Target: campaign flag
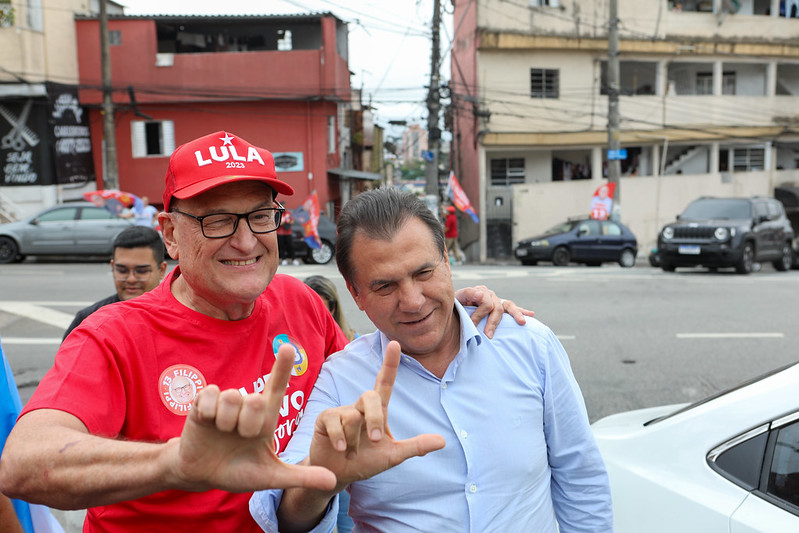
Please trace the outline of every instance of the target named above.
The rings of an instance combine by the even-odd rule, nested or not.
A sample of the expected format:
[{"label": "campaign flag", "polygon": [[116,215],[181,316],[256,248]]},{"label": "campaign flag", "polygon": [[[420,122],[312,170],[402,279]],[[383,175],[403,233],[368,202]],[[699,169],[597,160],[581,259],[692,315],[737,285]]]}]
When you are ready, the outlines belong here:
[{"label": "campaign flag", "polygon": [[302,205],[294,210],[294,217],[297,222],[303,226],[304,239],[310,248],[317,249],[321,247],[321,240],[318,233],[318,223],[320,215],[320,210],[318,198],[315,189],[308,198],[304,201]]},{"label": "campaign flag", "polygon": [[[22,408],[21,401],[12,371],[0,345],[0,357],[3,361],[0,365],[0,450],[1,452],[9,435]],[[13,506],[25,533],[64,533],[63,529],[50,512],[48,508],[44,506],[32,504],[19,500],[11,499]]]},{"label": "campaign flag", "polygon": [[615,183],[608,183],[599,186],[595,191],[590,204],[590,218],[598,220],[607,220],[611,213],[613,198],[615,190]]},{"label": "campaign flag", "polygon": [[457,209],[469,215],[475,223],[479,223],[479,219],[468,198],[459,183],[453,171],[451,171],[449,177],[445,195],[450,199]]}]

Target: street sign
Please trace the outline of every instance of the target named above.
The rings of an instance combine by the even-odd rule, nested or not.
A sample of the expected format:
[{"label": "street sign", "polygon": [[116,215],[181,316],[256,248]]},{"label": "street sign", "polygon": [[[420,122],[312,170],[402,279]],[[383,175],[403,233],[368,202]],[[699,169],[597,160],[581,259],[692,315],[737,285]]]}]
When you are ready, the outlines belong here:
[{"label": "street sign", "polygon": [[627,149],[619,149],[617,150],[607,150],[607,160],[623,160],[627,159]]},{"label": "street sign", "polygon": [[423,150],[422,149],[421,154],[422,159],[428,162],[433,162],[434,160],[434,155],[432,151],[427,150]]}]

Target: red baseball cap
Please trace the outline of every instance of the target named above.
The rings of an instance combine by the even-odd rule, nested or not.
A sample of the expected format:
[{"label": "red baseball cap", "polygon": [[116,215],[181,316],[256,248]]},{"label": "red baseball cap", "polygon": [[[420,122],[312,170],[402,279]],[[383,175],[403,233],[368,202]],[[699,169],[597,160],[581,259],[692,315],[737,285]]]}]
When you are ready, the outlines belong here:
[{"label": "red baseball cap", "polygon": [[452,213],[456,212],[455,211],[455,207],[450,205],[450,206],[447,207],[447,212]]},{"label": "red baseball cap", "polygon": [[165,190],[163,196],[164,210],[168,212],[172,198],[184,199],[193,197],[210,189],[226,183],[249,180],[261,181],[268,185],[277,193],[291,195],[295,192],[291,186],[277,178],[273,155],[269,152],[225,131],[220,131],[191,141],[178,147],[171,156],[165,180]]}]

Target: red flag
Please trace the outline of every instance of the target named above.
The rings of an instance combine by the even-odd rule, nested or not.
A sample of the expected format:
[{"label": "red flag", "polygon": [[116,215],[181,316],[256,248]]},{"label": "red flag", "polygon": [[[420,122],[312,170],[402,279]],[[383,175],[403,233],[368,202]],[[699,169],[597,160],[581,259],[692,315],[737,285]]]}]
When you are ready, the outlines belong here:
[{"label": "red flag", "polygon": [[449,177],[446,192],[446,196],[450,198],[455,206],[461,211],[469,215],[475,223],[479,223],[479,219],[468,198],[459,183],[453,171],[451,171]]},{"label": "red flag", "polygon": [[605,220],[609,218],[611,212],[614,193],[615,191],[615,183],[607,183],[599,186],[595,191],[590,204],[590,218],[600,220]]},{"label": "red flag", "polygon": [[297,221],[302,224],[304,235],[304,239],[311,248],[317,249],[321,247],[321,240],[318,233],[318,223],[320,215],[320,210],[319,203],[316,191],[313,191],[309,197],[305,200],[301,206],[295,209],[294,216]]}]

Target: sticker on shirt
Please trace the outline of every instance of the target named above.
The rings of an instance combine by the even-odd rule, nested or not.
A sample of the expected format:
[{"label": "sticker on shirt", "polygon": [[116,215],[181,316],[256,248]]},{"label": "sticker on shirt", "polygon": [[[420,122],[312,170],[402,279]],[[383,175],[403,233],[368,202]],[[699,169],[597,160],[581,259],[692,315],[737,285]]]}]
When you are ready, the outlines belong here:
[{"label": "sticker on shirt", "polygon": [[303,375],[308,369],[309,364],[308,357],[304,349],[296,339],[285,334],[280,334],[275,337],[273,341],[273,350],[276,358],[280,346],[284,344],[290,345],[294,350],[295,357],[294,362],[294,368],[292,371],[292,375],[299,376]]},{"label": "sticker on shirt", "polygon": [[189,413],[193,400],[206,385],[206,381],[203,375],[195,368],[189,365],[177,364],[166,369],[159,378],[159,394],[164,405],[174,414],[185,416]]}]

